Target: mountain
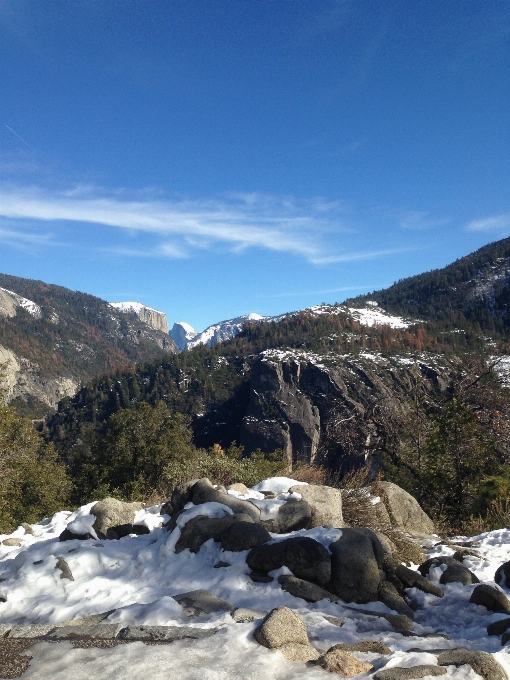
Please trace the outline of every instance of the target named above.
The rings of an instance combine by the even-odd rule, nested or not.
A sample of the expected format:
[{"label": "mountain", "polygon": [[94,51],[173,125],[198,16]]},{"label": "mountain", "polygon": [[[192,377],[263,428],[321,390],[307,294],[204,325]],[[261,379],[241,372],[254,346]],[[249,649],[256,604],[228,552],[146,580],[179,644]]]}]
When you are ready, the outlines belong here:
[{"label": "mountain", "polygon": [[[93,380],[73,397],[62,399],[58,413],[47,422],[46,436],[67,460],[79,439],[81,443],[114,413],[141,400],[153,404],[163,400],[171,410],[191,417],[196,446],[210,447],[217,443],[226,448],[233,441],[244,446],[245,453],[282,449],[288,462],[312,462],[328,456],[333,467],[356,467],[377,453],[382,434],[371,415],[382,404],[394,414],[403,411],[419,385],[420,404],[438,403],[452,391],[473,360],[481,360],[506,351],[510,337],[503,300],[509,285],[507,263],[510,256],[510,239],[490,245],[443,269],[401,281],[388,289],[333,305],[320,305],[276,317],[254,318],[241,317],[217,324],[194,336],[191,327],[177,323],[188,351],[159,360],[137,365],[135,371],[120,371]],[[334,422],[346,423],[334,437],[331,433]],[[229,333],[235,336],[222,340]]]},{"label": "mountain", "polygon": [[445,267],[401,280],[386,289],[348,300],[346,304],[362,307],[371,299],[394,314],[416,317],[443,327],[445,331],[464,329],[494,336],[494,340],[507,343],[510,337],[510,237],[497,242],[489,244]]},{"label": "mountain", "polygon": [[165,313],[159,311],[137,302],[118,302],[110,304],[113,308],[125,314],[132,314],[148,326],[163,333],[168,334],[168,321]]},{"label": "mountain", "polygon": [[175,352],[177,347],[165,331],[166,316],[141,305],[135,310],[120,309],[94,296],[38,281],[0,274],[0,363],[3,367],[8,400],[23,414],[36,418],[54,411],[62,398],[73,395],[80,386],[99,374]]},{"label": "mountain", "polygon": [[268,323],[278,323],[285,319],[304,313],[316,316],[332,314],[352,318],[367,326],[380,325],[387,325],[393,328],[406,328],[418,320],[412,319],[405,319],[388,314],[385,310],[378,308],[378,303],[374,301],[367,301],[363,307],[350,308],[343,305],[318,305],[306,309],[271,317],[254,313],[219,322],[208,327],[201,333],[197,332],[188,324],[184,322],[175,323],[171,331],[170,335],[180,350],[191,349],[201,344],[211,347],[216,344],[227,341],[239,335],[246,324],[263,322]]}]

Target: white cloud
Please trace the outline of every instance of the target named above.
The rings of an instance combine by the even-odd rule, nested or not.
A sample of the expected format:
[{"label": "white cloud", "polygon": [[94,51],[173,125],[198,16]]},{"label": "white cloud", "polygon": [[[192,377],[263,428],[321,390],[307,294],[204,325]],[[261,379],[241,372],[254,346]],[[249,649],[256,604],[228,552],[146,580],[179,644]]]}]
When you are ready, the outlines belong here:
[{"label": "white cloud", "polygon": [[469,231],[486,231],[505,230],[510,228],[510,212],[505,213],[476,220],[474,220],[468,223],[465,228]]},{"label": "white cloud", "polygon": [[417,230],[423,230],[445,225],[451,221],[447,218],[435,218],[427,211],[408,211],[403,215],[402,215],[399,221],[399,226],[404,229]]},{"label": "white cloud", "polygon": [[408,252],[414,248],[398,248],[396,249],[389,249],[374,251],[360,251],[335,255],[320,256],[311,258],[312,263],[317,264],[329,264],[350,262],[367,260],[400,253]]}]

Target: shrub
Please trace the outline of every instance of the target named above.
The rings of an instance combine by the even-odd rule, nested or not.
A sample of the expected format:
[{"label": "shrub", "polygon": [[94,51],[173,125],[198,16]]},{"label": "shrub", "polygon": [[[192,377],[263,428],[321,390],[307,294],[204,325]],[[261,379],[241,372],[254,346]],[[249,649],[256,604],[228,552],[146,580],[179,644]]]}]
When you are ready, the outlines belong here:
[{"label": "shrub", "polygon": [[0,405],[0,532],[9,532],[22,522],[33,523],[64,508],[69,500],[71,485],[69,478],[52,445],[47,445],[28,419],[22,418],[13,409]]}]

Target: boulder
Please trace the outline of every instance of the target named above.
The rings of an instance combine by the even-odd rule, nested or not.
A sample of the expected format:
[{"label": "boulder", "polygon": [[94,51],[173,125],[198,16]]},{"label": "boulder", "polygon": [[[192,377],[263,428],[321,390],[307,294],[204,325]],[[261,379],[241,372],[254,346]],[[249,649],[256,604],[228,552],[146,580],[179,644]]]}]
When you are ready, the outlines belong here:
[{"label": "boulder", "polygon": [[311,519],[308,528],[319,527],[317,526],[340,528],[344,526],[342,511],[342,495],[341,490],[326,486],[322,486],[309,484],[293,486],[289,491],[299,493],[303,499],[309,504],[311,511]]},{"label": "boulder", "polygon": [[295,576],[319,585],[324,585],[330,580],[331,570],[331,564],[329,552],[322,544],[309,537],[292,537],[278,542],[260,545],[252,549],[249,553],[246,560],[249,567],[256,572],[265,573],[286,566],[292,571]]},{"label": "boulder", "polygon": [[18,537],[11,537],[13,538],[9,538],[2,540],[2,545],[4,545],[10,547],[19,547],[23,544],[23,539]]},{"label": "boulder", "polygon": [[201,480],[197,479],[193,479],[178,485],[173,490],[171,499],[164,504],[161,509],[161,514],[167,514],[172,515],[181,510],[191,501],[194,485]]},{"label": "boulder", "polygon": [[394,585],[387,581],[380,581],[378,589],[378,599],[391,609],[401,615],[406,616],[412,620],[414,620],[414,612],[399,594]]},{"label": "boulder", "polygon": [[93,538],[91,534],[87,533],[83,534],[77,534],[72,532],[66,528],[59,536],[59,541],[63,542],[71,540],[87,540]]},{"label": "boulder", "polygon": [[202,545],[211,538],[216,541],[220,541],[223,535],[231,525],[237,522],[247,523],[252,521],[250,517],[246,515],[229,515],[219,518],[212,518],[207,516],[199,515],[189,520],[181,530],[181,534],[175,546],[175,552],[179,553],[186,549],[190,549],[190,552],[197,553]]},{"label": "boulder", "polygon": [[478,651],[472,651],[459,648],[457,649],[447,650],[438,654],[437,658],[439,666],[450,666],[448,665],[461,666],[467,664],[478,674],[482,676],[485,680],[506,680],[506,673],[500,665],[492,655],[486,652]]},{"label": "boulder", "polygon": [[375,534],[366,530],[355,528],[342,529],[342,535],[340,539],[330,545],[331,559],[331,580],[327,588],[346,602],[366,603],[378,599],[378,589],[381,579],[378,561],[374,552],[374,546],[371,534]]},{"label": "boulder", "polygon": [[379,641],[362,641],[362,642],[350,644],[348,643],[344,643],[336,644],[327,651],[330,652],[336,650],[352,652],[373,653],[384,655],[392,654],[392,650],[385,644]]},{"label": "boulder", "polygon": [[490,611],[495,612],[510,612],[510,602],[506,595],[494,587],[484,584],[476,586],[471,595],[469,602],[474,604],[483,606]]},{"label": "boulder", "polygon": [[444,597],[444,592],[437,586],[419,573],[401,564],[396,567],[395,572],[396,575],[405,588],[411,588],[415,587],[424,592],[440,597]]},{"label": "boulder", "polygon": [[399,667],[395,666],[387,669],[383,669],[377,672],[373,676],[374,680],[416,680],[428,676],[437,676],[446,674],[446,669],[440,666],[430,665],[418,665],[420,666],[408,667]]},{"label": "boulder", "polygon": [[25,534],[32,535],[34,535],[34,533],[33,529],[31,525],[25,522],[22,522],[20,526],[25,530]]},{"label": "boulder", "polygon": [[128,503],[112,498],[106,498],[93,505],[89,513],[96,517],[93,526],[94,531],[99,539],[118,539],[131,533],[134,520],[137,511],[143,508],[143,503]]},{"label": "boulder", "polygon": [[288,661],[297,661],[305,663],[311,661],[315,661],[320,657],[320,653],[313,646],[291,642],[284,645],[278,649]]},{"label": "boulder", "polygon": [[494,580],[498,585],[503,586],[510,587],[510,560],[501,565],[497,570],[495,574]]},{"label": "boulder", "polygon": [[247,608],[240,607],[235,609],[231,614],[232,617],[236,623],[250,623],[257,620],[262,619],[267,615],[267,612],[263,612]]},{"label": "boulder", "polygon": [[271,649],[277,649],[288,643],[296,643],[302,645],[309,645],[308,636],[304,625],[300,617],[292,610],[286,607],[279,607],[274,609],[266,616],[261,624],[254,632],[254,637],[259,644]]},{"label": "boulder", "polygon": [[296,577],[288,575],[283,575],[278,578],[279,583],[283,586],[281,588],[295,597],[299,597],[309,602],[316,602],[324,599],[328,599],[333,602],[338,601],[338,597],[317,585]]},{"label": "boulder", "polygon": [[301,500],[293,498],[289,498],[286,503],[279,508],[277,516],[272,519],[259,522],[271,533],[288,533],[309,527],[312,517],[311,507],[306,500]]},{"label": "boulder", "polygon": [[173,599],[177,601],[183,608],[183,615],[188,617],[199,616],[220,611],[233,611],[234,607],[230,602],[220,599],[210,592],[206,590],[196,590],[185,593],[174,595]]},{"label": "boulder", "polygon": [[271,541],[272,537],[266,529],[258,524],[251,522],[243,521],[239,521],[231,524],[221,536],[221,546],[223,550],[228,551],[237,552],[247,550]]},{"label": "boulder", "polygon": [[219,490],[214,488],[212,484],[206,477],[199,480],[193,485],[191,495],[191,501],[196,505],[208,502],[218,502],[232,509],[235,514],[248,514],[254,522],[260,521],[260,510],[252,503],[248,501],[240,500]]},{"label": "boulder", "polygon": [[60,576],[61,579],[66,579],[74,581],[74,577],[68,564],[64,558],[59,557],[56,563],[55,568],[60,570],[62,572]]},{"label": "boulder", "polygon": [[253,582],[258,583],[270,583],[274,581],[274,577],[258,572],[252,571],[249,575],[250,578]]},{"label": "boulder", "polygon": [[479,583],[478,577],[460,562],[452,557],[438,556],[429,559],[417,568],[423,577],[428,574],[431,568],[444,564],[448,567],[442,574],[440,578],[440,583],[445,584],[452,582],[459,582],[463,585],[470,585],[475,583]]},{"label": "boulder", "polygon": [[487,626],[487,634],[490,636],[497,635],[501,635],[507,631],[510,627],[510,619],[509,617],[496,621],[492,623]]},{"label": "boulder", "polygon": [[244,484],[240,483],[236,483],[232,484],[227,487],[227,491],[231,490],[244,494],[248,491],[248,489]]},{"label": "boulder", "polygon": [[477,576],[461,563],[455,560],[456,564],[450,564],[440,577],[440,583],[445,584],[454,582],[458,582],[465,586],[480,582]]},{"label": "boulder", "polygon": [[392,524],[396,527],[410,533],[425,534],[432,534],[435,532],[433,523],[429,516],[423,511],[416,499],[400,487],[393,483],[389,482],[380,482],[383,492],[381,497],[390,517]]},{"label": "boulder", "polygon": [[329,651],[318,658],[317,664],[327,671],[346,677],[350,677],[362,673],[370,672],[373,668],[371,664],[360,661],[353,655],[346,651],[335,649]]}]

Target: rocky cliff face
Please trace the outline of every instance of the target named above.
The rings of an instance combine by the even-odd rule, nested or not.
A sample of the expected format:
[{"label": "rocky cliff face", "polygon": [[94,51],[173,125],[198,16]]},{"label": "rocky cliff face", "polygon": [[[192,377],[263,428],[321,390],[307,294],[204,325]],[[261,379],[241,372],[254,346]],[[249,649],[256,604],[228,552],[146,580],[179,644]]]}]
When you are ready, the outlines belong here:
[{"label": "rocky cliff face", "polygon": [[129,314],[130,313],[134,314],[138,319],[152,328],[168,334],[168,323],[166,314],[137,302],[122,302],[120,303],[110,303],[112,307],[121,312]]},{"label": "rocky cliff face", "polygon": [[374,403],[384,401],[390,408],[399,409],[411,393],[419,375],[425,390],[432,392],[444,390],[448,383],[448,376],[453,366],[444,360],[439,366],[437,357],[417,358],[403,357],[385,358],[380,355],[364,353],[352,355],[322,357],[306,352],[270,350],[261,355],[252,368],[250,387],[250,402],[241,426],[241,443],[249,454],[258,448],[267,453],[279,448],[283,450],[286,461],[291,464],[299,461],[308,464],[316,462],[321,455],[321,443],[330,432],[335,417],[350,425],[352,436],[358,441],[366,442],[366,450],[350,461],[348,457],[353,455],[346,439],[338,438],[335,459],[344,461],[347,467],[359,467],[359,456],[377,456],[377,431],[364,416]]}]

